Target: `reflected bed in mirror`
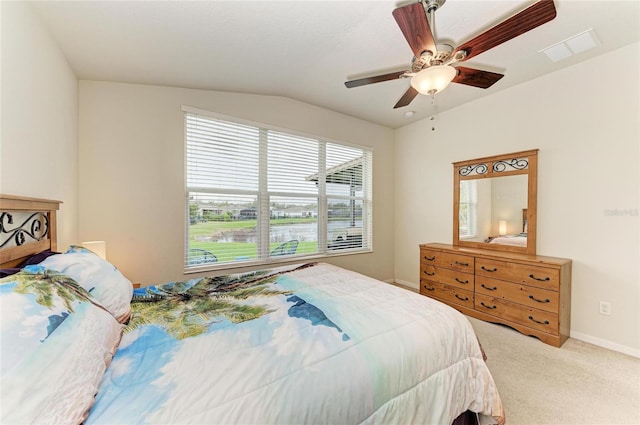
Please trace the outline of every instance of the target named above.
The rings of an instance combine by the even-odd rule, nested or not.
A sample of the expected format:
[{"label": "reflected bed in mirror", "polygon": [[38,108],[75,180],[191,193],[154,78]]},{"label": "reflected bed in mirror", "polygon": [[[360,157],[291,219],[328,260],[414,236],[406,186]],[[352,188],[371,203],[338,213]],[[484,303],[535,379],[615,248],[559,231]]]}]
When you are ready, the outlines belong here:
[{"label": "reflected bed in mirror", "polygon": [[499,220],[499,236],[491,236],[485,239],[484,242],[494,244],[498,244],[515,246],[526,247],[527,245],[527,234],[528,230],[527,215],[527,208],[523,208],[520,222],[522,223],[521,230],[519,233],[510,234],[507,220]]},{"label": "reflected bed in mirror", "polygon": [[536,243],[535,236],[536,214],[537,156],[537,150],[527,151],[476,159],[454,163],[454,245],[527,253],[535,254]]}]

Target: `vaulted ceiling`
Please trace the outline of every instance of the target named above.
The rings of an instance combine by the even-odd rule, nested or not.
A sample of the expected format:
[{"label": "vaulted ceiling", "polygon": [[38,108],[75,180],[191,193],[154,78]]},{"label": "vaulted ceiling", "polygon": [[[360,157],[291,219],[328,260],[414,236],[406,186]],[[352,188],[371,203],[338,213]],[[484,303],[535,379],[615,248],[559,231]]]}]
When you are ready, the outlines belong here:
[{"label": "vaulted ceiling", "polygon": [[[289,97],[365,120],[394,128],[513,86],[640,40],[640,1],[593,1],[555,0],[557,16],[554,20],[468,60],[464,65],[506,75],[488,90],[453,83],[433,99],[420,94],[409,106],[393,110],[393,106],[409,86],[409,79],[401,79],[348,89],[343,85],[346,80],[409,69],[413,54],[392,15],[393,9],[411,2],[373,1],[54,1],[32,2],[34,9],[60,47],[79,79],[162,85]],[[528,1],[449,0],[436,12],[435,35],[438,42],[457,46],[532,4]],[[599,41],[596,47],[554,63],[539,51],[589,29],[593,30]],[[404,115],[408,110],[416,112],[410,119]]]}]

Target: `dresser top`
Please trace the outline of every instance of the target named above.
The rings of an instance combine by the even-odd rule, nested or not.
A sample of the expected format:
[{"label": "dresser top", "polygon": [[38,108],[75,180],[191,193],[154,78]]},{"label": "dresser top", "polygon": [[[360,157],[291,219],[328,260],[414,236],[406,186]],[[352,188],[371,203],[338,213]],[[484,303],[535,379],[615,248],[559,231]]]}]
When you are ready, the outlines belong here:
[{"label": "dresser top", "polygon": [[554,265],[561,266],[566,264],[570,264],[572,260],[563,258],[536,255],[532,255],[503,251],[484,249],[461,247],[448,244],[436,243],[427,243],[425,244],[420,244],[420,248],[425,248],[435,250],[439,250],[452,252],[464,255],[474,255],[472,256],[501,260],[508,260],[521,261],[531,263],[537,263],[547,265]]}]

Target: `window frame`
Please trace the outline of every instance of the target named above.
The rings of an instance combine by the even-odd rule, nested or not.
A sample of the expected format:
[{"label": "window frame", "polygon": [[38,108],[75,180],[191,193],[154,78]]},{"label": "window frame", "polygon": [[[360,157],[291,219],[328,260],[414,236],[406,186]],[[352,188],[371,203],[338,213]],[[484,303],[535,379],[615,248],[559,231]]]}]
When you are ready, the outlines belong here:
[{"label": "window frame", "polygon": [[[185,234],[183,251],[184,255],[183,267],[185,274],[197,273],[205,271],[284,263],[310,259],[367,253],[373,252],[373,148],[288,129],[183,105],[184,145],[184,163],[185,215],[184,224]],[[258,243],[256,259],[216,262],[202,265],[189,263],[190,193],[219,193],[219,190],[193,186],[189,186],[187,114],[258,128],[260,134],[270,131],[302,138],[312,139],[318,143],[319,149],[317,191],[316,195],[300,192],[268,191],[268,155],[259,155],[259,186],[257,191],[237,190],[224,190],[231,195],[256,195],[258,215],[256,224]],[[270,201],[273,197],[306,198],[317,198],[317,252],[280,256],[269,256],[270,218]],[[350,196],[327,193],[327,169],[326,165],[328,144],[362,150],[362,195]],[[328,201],[337,199],[362,203],[362,237],[361,247],[329,248],[328,233]],[[269,143],[265,140],[261,138],[260,143]]]},{"label": "window frame", "polygon": [[[468,186],[467,190],[463,191],[467,194],[467,198],[463,200],[461,195],[459,202],[459,210],[462,210],[462,205],[466,205],[466,220],[468,233],[464,235],[460,232],[459,235],[460,240],[467,239],[472,239],[476,237],[478,233],[477,214],[477,180],[461,180],[460,185]],[[462,196],[462,189],[460,193]]]}]

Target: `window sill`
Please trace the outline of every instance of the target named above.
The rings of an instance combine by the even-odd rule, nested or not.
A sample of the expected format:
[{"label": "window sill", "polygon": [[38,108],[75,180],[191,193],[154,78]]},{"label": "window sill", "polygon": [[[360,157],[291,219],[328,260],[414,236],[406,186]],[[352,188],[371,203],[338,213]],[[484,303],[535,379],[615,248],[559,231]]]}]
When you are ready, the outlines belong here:
[{"label": "window sill", "polygon": [[208,272],[213,272],[223,270],[241,269],[250,268],[265,268],[276,267],[280,265],[295,263],[299,262],[302,263],[308,262],[311,260],[326,259],[334,257],[351,255],[366,254],[373,253],[373,249],[341,249],[321,254],[290,256],[282,256],[277,259],[270,258],[269,260],[247,260],[222,263],[216,263],[186,268],[184,270],[185,275]]}]

